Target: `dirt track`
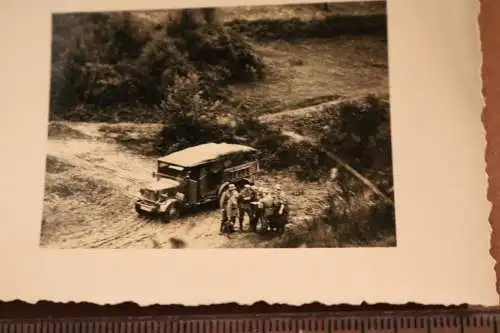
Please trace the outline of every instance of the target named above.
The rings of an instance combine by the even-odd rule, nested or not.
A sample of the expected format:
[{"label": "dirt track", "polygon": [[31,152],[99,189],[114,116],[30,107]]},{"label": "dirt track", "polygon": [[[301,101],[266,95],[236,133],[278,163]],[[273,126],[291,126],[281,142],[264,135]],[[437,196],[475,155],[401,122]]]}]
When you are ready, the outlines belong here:
[{"label": "dirt track", "polygon": [[[215,208],[207,207],[169,223],[138,217],[133,208],[133,202],[141,184],[151,180],[151,172],[154,166],[154,159],[142,157],[126,151],[120,146],[103,140],[93,124],[63,124],[65,128],[73,128],[74,132],[61,134],[49,138],[48,154],[53,162],[47,167],[44,221],[42,225],[41,246],[55,248],[178,248],[265,247],[271,244],[273,238],[260,236],[249,232],[238,233],[228,236],[219,234],[219,213]],[[293,204],[292,217],[297,221],[307,215],[313,215],[321,208],[326,189],[319,184],[308,184],[299,182],[287,174],[268,174],[257,177],[257,182],[265,186],[278,181],[290,195]]]}]

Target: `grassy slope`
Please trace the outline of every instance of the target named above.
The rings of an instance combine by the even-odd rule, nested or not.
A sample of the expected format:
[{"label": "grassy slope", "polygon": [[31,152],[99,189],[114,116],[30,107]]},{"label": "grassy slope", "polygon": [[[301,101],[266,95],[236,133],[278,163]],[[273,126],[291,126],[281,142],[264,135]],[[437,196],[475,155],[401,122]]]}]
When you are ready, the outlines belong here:
[{"label": "grassy slope", "polygon": [[[362,97],[369,93],[388,94],[386,51],[383,43],[371,37],[354,39],[344,38],[333,40],[310,40],[297,44],[282,42],[270,44],[259,43],[254,45],[256,51],[262,56],[270,71],[270,75],[264,82],[251,86],[244,86],[234,87],[233,91],[238,98],[247,99],[250,107],[260,113],[280,110],[325,101],[336,95],[351,97]],[[300,103],[311,99],[311,103]]]},{"label": "grassy slope", "polygon": [[[387,41],[377,36],[340,36],[333,39],[307,39],[294,41],[274,40],[272,42],[260,41],[250,38],[250,43],[258,55],[262,57],[268,69],[266,80],[254,84],[233,86],[232,90],[237,101],[242,100],[247,109],[258,114],[311,105],[330,100],[339,95],[354,98],[362,97],[369,93],[388,95],[388,84]],[[245,30],[264,29],[265,25],[275,21],[289,22],[295,20],[306,22],[323,19],[328,16],[335,15],[363,16],[385,14],[385,2],[360,2],[353,12],[353,4],[339,3],[329,4],[331,10],[327,13],[312,6],[297,5],[285,6],[258,6],[226,7],[221,9],[219,19],[226,24],[232,24],[238,20],[238,26],[251,26]],[[136,16],[148,22],[155,23],[160,21],[170,14],[165,11],[136,13]],[[260,26],[255,27],[251,25],[258,22]]]}]

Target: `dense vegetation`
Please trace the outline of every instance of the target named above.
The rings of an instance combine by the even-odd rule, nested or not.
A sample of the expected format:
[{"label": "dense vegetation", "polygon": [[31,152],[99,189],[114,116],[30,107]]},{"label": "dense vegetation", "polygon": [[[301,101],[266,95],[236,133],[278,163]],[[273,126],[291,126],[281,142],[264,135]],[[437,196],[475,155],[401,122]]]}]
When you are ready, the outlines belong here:
[{"label": "dense vegetation", "polygon": [[216,23],[211,9],[200,12],[191,9],[173,13],[160,24],[149,25],[128,13],[97,13],[64,15],[55,15],[53,21],[54,31],[51,92],[51,117],[55,119],[93,121],[159,121],[164,114],[157,112],[159,107],[169,108],[172,98],[184,80],[196,80],[197,96],[206,101],[225,101],[228,96],[225,87],[229,84],[256,80],[263,76],[263,63],[253,52],[243,36],[224,26]]},{"label": "dense vegetation", "polygon": [[[395,215],[394,205],[370,190],[355,177],[344,169],[340,168],[336,179],[329,183],[330,191],[328,198],[328,205],[323,215],[309,221],[279,241],[279,245],[293,247],[303,245],[318,247],[365,245],[396,245],[395,234]],[[328,110],[320,146],[325,150],[333,152],[345,162],[372,181],[374,185],[394,201],[393,191],[392,158],[389,103],[372,96],[368,96],[362,103],[344,103],[339,107]]]},{"label": "dense vegetation", "polygon": [[219,102],[218,109],[233,107],[241,102],[232,99],[228,86],[237,84],[254,82],[263,79],[267,71],[261,58],[252,48],[252,41],[286,40],[291,42],[310,38],[333,38],[349,35],[373,35],[386,39],[386,14],[375,14],[356,16],[341,14],[323,5],[299,5],[296,10],[305,10],[312,6],[324,16],[320,19],[301,20],[296,18],[286,19],[262,19],[247,21],[237,18],[230,21],[221,20],[220,9],[211,8],[170,11],[158,20],[149,21],[131,12],[59,14],[53,15],[53,36],[50,111],[50,119],[111,122],[127,121],[153,122],[162,121],[164,116],[162,109],[173,107],[169,102],[176,90],[181,88],[185,80],[196,81],[199,97],[210,103]]}]

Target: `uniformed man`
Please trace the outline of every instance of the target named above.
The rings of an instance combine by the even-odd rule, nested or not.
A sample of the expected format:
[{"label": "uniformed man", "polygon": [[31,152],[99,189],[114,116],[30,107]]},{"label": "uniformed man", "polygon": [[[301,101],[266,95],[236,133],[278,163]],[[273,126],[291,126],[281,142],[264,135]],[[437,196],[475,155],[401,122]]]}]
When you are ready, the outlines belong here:
[{"label": "uniformed man", "polygon": [[285,194],[284,194],[280,185],[279,184],[275,186],[275,189],[273,197],[273,205],[277,210],[277,221],[281,221],[277,224],[282,227],[282,223],[286,223],[286,214],[288,213],[288,209],[289,201]]},{"label": "uniformed man", "polygon": [[234,226],[237,214],[237,192],[235,184],[229,184],[228,190],[224,192],[220,199],[221,218],[221,222],[220,231],[224,233],[224,226],[229,225]]},{"label": "uniformed man", "polygon": [[231,228],[234,228],[234,226],[238,217],[239,213],[239,206],[238,202],[239,194],[234,184],[230,184],[232,185],[229,185],[228,196],[228,200],[226,206],[227,217],[229,222],[231,226]]},{"label": "uniformed man", "polygon": [[249,218],[249,222],[251,222],[252,218],[252,214],[251,203],[253,199],[253,195],[250,184],[245,184],[243,189],[240,193],[239,198],[239,221],[240,231],[243,231],[243,223],[245,215],[246,214]]},{"label": "uniformed man", "polygon": [[257,230],[257,225],[261,216],[261,209],[259,209],[259,201],[262,197],[258,187],[254,184],[253,183],[250,187],[250,188],[252,195],[251,204],[251,208],[250,227],[252,232],[256,232]]},{"label": "uniformed man", "polygon": [[259,203],[261,206],[261,213],[260,211],[261,217],[261,231],[266,231],[269,227],[269,221],[268,219],[272,216],[273,212],[273,196],[272,196],[270,191],[266,188],[261,188],[262,197],[259,199]]},{"label": "uniformed man", "polygon": [[261,194],[258,187],[255,185],[251,185],[252,197],[253,199],[251,200],[255,201],[259,200],[261,198]]}]

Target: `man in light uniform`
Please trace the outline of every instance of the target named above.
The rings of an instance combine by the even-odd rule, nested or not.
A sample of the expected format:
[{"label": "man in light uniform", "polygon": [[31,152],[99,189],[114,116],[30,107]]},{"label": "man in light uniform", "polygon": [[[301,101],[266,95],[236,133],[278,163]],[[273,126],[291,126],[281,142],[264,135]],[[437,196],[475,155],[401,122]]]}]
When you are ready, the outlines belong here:
[{"label": "man in light uniform", "polygon": [[254,194],[255,200],[260,200],[261,197],[262,199],[262,189],[256,186],[257,185],[252,185],[251,188]]},{"label": "man in light uniform", "polygon": [[250,186],[251,197],[250,204],[250,215],[249,213],[250,220],[250,227],[252,232],[256,232],[257,230],[257,224],[260,216],[259,215],[260,210],[259,210],[258,206],[258,202],[261,196],[260,195],[258,188],[254,184]]},{"label": "man in light uniform", "polygon": [[275,189],[273,197],[275,204],[283,204],[287,205],[288,204],[288,200],[286,196],[283,192],[281,186],[279,184],[275,186]]},{"label": "man in light uniform", "polygon": [[260,190],[262,194],[261,198],[259,199],[259,203],[261,206],[260,210],[261,224],[261,230],[266,232],[269,226],[268,223],[268,218],[272,215],[273,205],[273,198],[269,190],[265,188],[261,188],[261,190]]},{"label": "man in light uniform", "polygon": [[222,215],[220,231],[223,232],[224,227],[225,223],[229,222],[231,226],[234,226],[236,219],[238,215],[238,193],[234,184],[230,184],[227,191],[225,191],[221,197],[220,202],[220,206]]},{"label": "man in light uniform", "polygon": [[240,231],[243,231],[243,223],[245,215],[245,214],[248,215],[250,224],[252,221],[252,215],[251,204],[250,204],[253,200],[253,193],[249,184],[245,184],[244,189],[240,192],[239,199],[239,221]]},{"label": "man in light uniform", "polygon": [[280,185],[279,184],[275,186],[275,189],[273,197],[273,206],[279,210],[277,212],[280,223],[284,228],[282,224],[286,223],[286,220],[281,220],[286,217],[284,214],[287,213],[288,205],[289,205],[289,201],[285,194],[284,194]]}]

